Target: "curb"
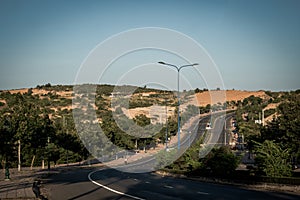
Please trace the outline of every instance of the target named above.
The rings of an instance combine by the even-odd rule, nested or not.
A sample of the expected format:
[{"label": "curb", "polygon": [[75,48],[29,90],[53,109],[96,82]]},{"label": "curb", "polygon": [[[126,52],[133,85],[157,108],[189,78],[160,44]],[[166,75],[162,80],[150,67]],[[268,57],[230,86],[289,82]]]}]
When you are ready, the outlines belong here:
[{"label": "curb", "polygon": [[295,195],[300,195],[300,186],[297,185],[293,186],[277,184],[263,183],[253,185],[238,183],[228,181],[215,178],[195,177],[191,177],[181,174],[176,174],[168,172],[163,171],[163,170],[153,172],[156,174],[163,177],[167,176],[168,177],[178,178],[185,179],[193,181],[197,181],[202,182],[214,184],[227,185],[241,187],[245,189],[260,191],[277,192],[282,192]]}]

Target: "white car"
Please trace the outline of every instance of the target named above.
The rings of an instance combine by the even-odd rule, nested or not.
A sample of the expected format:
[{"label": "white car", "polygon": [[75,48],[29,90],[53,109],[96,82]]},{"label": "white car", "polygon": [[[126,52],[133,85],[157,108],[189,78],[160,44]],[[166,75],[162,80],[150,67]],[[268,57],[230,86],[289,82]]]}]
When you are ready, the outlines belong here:
[{"label": "white car", "polygon": [[207,123],[206,128],[206,130],[212,129],[211,124],[212,123]]}]

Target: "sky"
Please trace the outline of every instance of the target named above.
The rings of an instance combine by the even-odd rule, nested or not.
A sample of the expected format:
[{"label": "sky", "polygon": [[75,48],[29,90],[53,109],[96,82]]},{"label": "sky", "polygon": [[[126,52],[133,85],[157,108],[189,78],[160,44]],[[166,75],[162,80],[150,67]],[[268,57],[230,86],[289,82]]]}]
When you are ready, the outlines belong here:
[{"label": "sky", "polygon": [[[300,50],[300,0],[279,1],[273,0],[255,0],[251,1],[229,0],[196,1],[156,0],[149,1],[143,0],[78,1],[74,0],[51,1],[29,0],[0,0],[0,90],[36,87],[48,83],[53,85],[62,84],[74,84],[84,64],[93,50],[108,39],[126,31],[148,27],[156,27],[179,32],[192,39],[203,48],[215,65],[223,84],[207,84],[205,75],[197,77],[192,69],[182,69],[182,89],[188,86],[192,88],[213,88],[218,87],[229,89],[286,91],[300,89],[300,68],[299,64]],[[158,50],[145,49],[138,52],[118,57],[102,77],[98,79],[98,83],[113,84],[122,77],[125,84],[149,85],[153,84],[162,85],[172,88],[176,88],[176,70],[172,69],[163,70],[156,63],[161,60],[177,65],[184,65],[185,60]],[[155,76],[151,75],[136,66],[146,66],[152,70]],[[200,60],[190,61],[199,63],[199,72],[207,66]],[[114,47],[107,47],[107,52],[114,53]],[[132,78],[126,82],[126,75],[131,73]],[[160,79],[168,79],[168,83],[160,83]],[[186,50],[186,56],[194,53]],[[152,77],[154,81],[150,84]]]}]

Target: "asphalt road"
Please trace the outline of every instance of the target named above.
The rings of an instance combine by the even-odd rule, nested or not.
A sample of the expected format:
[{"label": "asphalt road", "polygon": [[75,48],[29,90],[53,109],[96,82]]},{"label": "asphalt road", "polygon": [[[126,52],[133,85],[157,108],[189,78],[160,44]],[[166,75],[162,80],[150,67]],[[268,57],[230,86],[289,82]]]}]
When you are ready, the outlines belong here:
[{"label": "asphalt road", "polygon": [[[180,151],[178,152],[174,158],[175,160],[192,144],[202,135],[204,134],[206,125],[209,120],[210,120],[210,116],[206,116],[206,117],[196,120],[191,124],[187,131],[191,133],[186,134],[185,133],[181,139]],[[142,158],[136,161],[131,161],[126,165],[122,163],[114,168],[127,172],[139,173],[153,171],[165,166],[161,166],[157,164],[158,160],[157,159],[157,155],[153,154],[155,155],[150,155],[144,158]],[[177,143],[170,146],[169,145],[169,150],[177,150]]]},{"label": "asphalt road", "polygon": [[[44,185],[48,194],[48,198],[54,200],[76,200],[84,200],[82,199],[95,200],[134,199],[166,200],[171,199],[177,200],[182,199],[216,199],[220,200],[224,199],[261,199],[265,200],[270,199],[289,199],[291,200],[300,198],[300,196],[282,193],[266,192],[250,190],[235,186],[225,185],[221,185],[183,179],[168,177],[163,177],[154,173],[128,173],[119,171],[115,169],[102,168],[98,169],[80,169],[66,172],[51,176]],[[190,144],[204,133],[206,124],[210,120],[210,116],[197,120],[191,127],[189,131],[198,131],[191,139],[188,135],[182,138],[181,144],[182,148]],[[224,143],[224,118],[228,124],[230,116],[224,117],[217,117],[214,124],[215,127],[212,131],[207,140],[208,142],[217,141],[221,144]],[[154,159],[145,158],[129,164],[131,169],[137,172],[143,168],[151,167],[155,161],[155,156]]]},{"label": "asphalt road", "polygon": [[[226,142],[226,146],[229,142],[230,136],[231,135],[227,133],[226,132],[225,128],[226,129],[231,127],[230,120],[235,114],[236,113],[228,113],[230,114],[226,114],[225,118],[225,122],[222,124],[223,128],[222,126],[222,131],[219,138],[217,143],[219,144],[217,145],[224,145]],[[226,134],[226,138],[225,139],[225,134]],[[226,122],[226,127],[225,125]]]},{"label": "asphalt road", "polygon": [[162,177],[159,175],[152,173],[144,173],[140,174],[126,173],[111,169],[88,169],[90,170],[78,169],[80,170],[71,171],[51,176],[46,185],[45,184],[46,190],[51,194],[47,196],[51,200],[81,200],[85,199],[92,200],[121,200],[130,199],[171,200],[188,199],[213,199],[220,200],[231,199],[260,200],[258,199],[266,200],[270,199],[274,200],[279,199],[286,199],[295,200],[300,198],[300,196],[282,193],[256,191],[234,186],[213,184],[183,179],[168,177]]}]

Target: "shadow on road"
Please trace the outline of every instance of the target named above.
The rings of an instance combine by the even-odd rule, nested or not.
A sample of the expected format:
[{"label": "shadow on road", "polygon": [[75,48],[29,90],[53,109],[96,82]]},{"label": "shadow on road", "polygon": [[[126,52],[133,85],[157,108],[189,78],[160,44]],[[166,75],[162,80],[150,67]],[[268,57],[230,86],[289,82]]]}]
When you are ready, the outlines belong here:
[{"label": "shadow on road", "polygon": [[274,200],[279,199],[299,199],[300,196],[286,193],[260,191],[252,190],[243,186],[224,185],[197,181],[183,178],[163,177],[154,173],[127,173],[118,171],[114,169],[106,169],[96,172],[91,175],[92,180],[97,182],[114,190],[124,193],[124,195],[118,194],[101,187],[89,181],[88,176],[89,173],[98,169],[94,168],[88,169],[80,169],[64,172],[50,176],[45,181],[45,188],[52,193],[47,195],[48,199],[66,199],[75,200],[79,199],[100,200],[117,200],[134,199],[130,195],[138,199],[159,199],[161,200],[180,199],[240,199],[244,197],[247,199],[261,199],[266,200],[270,199]]}]

